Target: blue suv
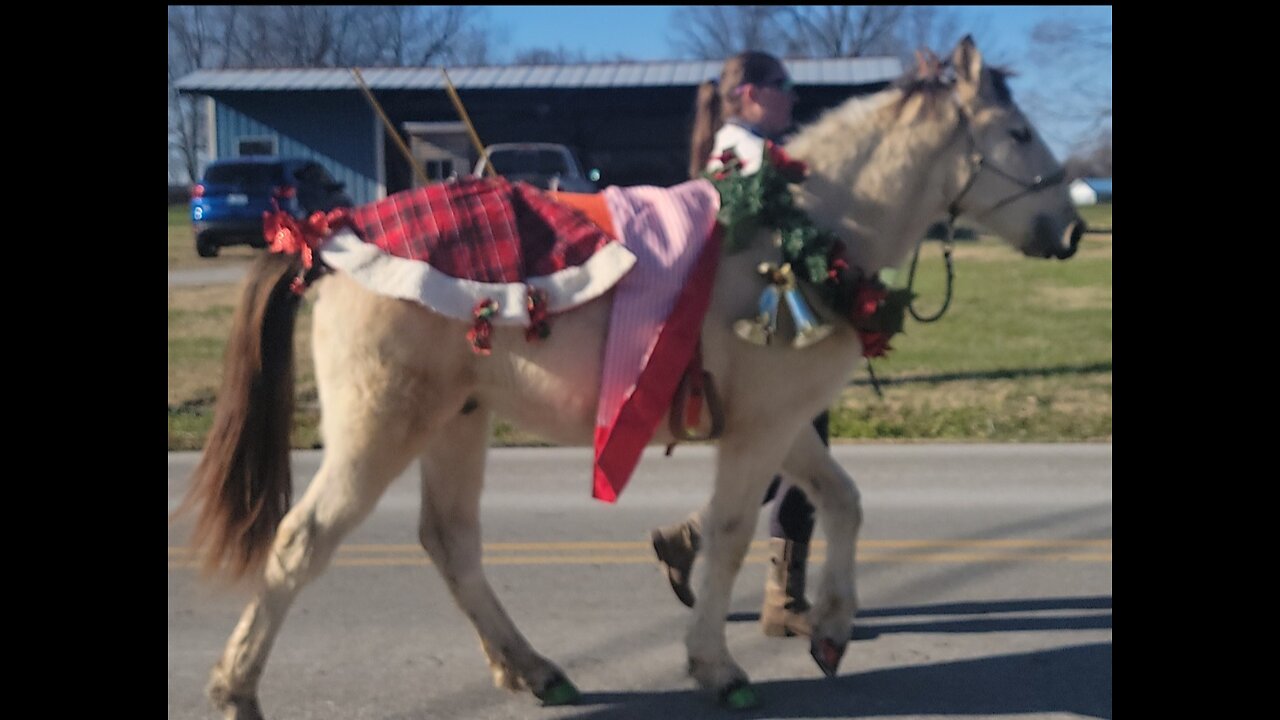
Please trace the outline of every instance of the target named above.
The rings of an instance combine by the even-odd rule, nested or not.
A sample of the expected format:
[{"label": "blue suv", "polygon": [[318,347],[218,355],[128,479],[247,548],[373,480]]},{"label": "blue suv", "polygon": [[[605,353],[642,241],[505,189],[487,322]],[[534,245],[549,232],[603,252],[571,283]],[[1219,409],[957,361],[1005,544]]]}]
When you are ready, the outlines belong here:
[{"label": "blue suv", "polygon": [[266,246],[262,218],[264,212],[274,211],[276,206],[300,219],[316,212],[352,206],[351,198],[344,192],[345,184],[336,181],[323,166],[313,160],[264,156],[238,158],[214,161],[208,165],[200,182],[192,188],[191,210],[197,253],[202,257],[216,257],[221,246],[245,244],[258,248]]}]

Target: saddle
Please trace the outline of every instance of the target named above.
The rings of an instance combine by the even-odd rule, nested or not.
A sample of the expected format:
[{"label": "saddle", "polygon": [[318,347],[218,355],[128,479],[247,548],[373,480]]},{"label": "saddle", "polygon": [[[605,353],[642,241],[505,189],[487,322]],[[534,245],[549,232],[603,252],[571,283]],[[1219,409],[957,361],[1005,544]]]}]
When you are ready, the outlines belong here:
[{"label": "saddle", "polygon": [[[477,353],[488,354],[491,325],[524,326],[530,342],[546,335],[549,319],[613,290],[613,308],[605,343],[596,427],[596,463],[592,494],[600,500],[615,501],[667,407],[673,406],[671,425],[680,439],[692,439],[700,423],[695,408],[705,399],[714,411],[720,406],[700,364],[694,361],[719,255],[718,193],[707,180],[695,180],[672,187],[609,187],[599,194],[546,193],[524,183],[486,178],[438,184],[403,192],[351,210],[348,223],[317,247],[322,260],[377,293],[418,302],[438,313],[472,323],[469,336]],[[670,405],[679,388],[682,401]]]}]

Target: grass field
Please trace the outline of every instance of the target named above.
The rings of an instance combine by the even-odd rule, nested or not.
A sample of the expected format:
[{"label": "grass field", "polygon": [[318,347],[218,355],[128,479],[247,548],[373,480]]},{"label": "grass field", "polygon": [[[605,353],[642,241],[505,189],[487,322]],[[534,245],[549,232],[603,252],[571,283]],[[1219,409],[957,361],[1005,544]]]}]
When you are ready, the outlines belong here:
[{"label": "grass field", "polygon": [[168,208],[168,271],[220,267],[247,263],[252,260],[259,251],[244,245],[222,248],[217,258],[201,258],[196,254],[189,207],[185,205],[175,205]]},{"label": "grass field", "polygon": [[[895,337],[890,355],[873,363],[885,396],[877,399],[864,369],[856,373],[832,410],[832,436],[839,439],[911,441],[1110,441],[1112,437],[1112,235],[1087,233],[1076,256],[1067,262],[1026,258],[991,237],[956,244],[954,298],[946,314],[935,324],[921,324],[908,318],[905,334]],[[232,309],[238,296],[234,285],[168,289],[168,381],[169,449],[199,449],[208,431]],[[318,446],[316,391],[310,364],[310,304],[304,302],[297,326],[298,397],[293,440],[295,447]],[[243,263],[260,251],[227,247],[218,259],[197,258],[184,208],[169,212],[169,270]],[[917,309],[932,314],[943,298],[944,272],[939,243],[925,244],[916,278]],[[1086,221],[1093,227],[1111,228],[1111,205],[1081,208]],[[534,441],[500,422],[496,442],[510,444]]]}]

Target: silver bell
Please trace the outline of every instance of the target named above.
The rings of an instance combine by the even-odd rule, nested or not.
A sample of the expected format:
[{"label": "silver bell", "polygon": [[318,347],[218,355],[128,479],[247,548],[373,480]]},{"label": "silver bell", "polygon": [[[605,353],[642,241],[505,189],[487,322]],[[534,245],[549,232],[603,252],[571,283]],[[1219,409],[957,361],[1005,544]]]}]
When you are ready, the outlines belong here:
[{"label": "silver bell", "polygon": [[780,292],[777,285],[769,284],[764,288],[758,302],[758,312],[754,318],[747,318],[736,321],[733,326],[736,334],[743,339],[756,345],[769,345],[773,335],[777,332],[779,298]]},{"label": "silver bell", "polygon": [[827,337],[833,330],[832,325],[820,323],[806,303],[804,298],[798,286],[794,284],[784,290],[784,296],[796,328],[796,335],[792,342],[793,347],[801,349],[818,342]]}]

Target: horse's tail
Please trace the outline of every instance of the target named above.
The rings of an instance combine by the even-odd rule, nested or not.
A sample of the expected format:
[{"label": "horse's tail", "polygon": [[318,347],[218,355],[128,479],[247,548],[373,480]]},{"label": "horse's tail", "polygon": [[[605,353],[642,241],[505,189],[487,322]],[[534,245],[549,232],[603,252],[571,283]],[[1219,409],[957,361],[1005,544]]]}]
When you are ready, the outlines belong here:
[{"label": "horse's tail", "polygon": [[274,253],[261,255],[248,272],[226,349],[223,379],[203,456],[193,474],[187,496],[173,517],[199,507],[190,543],[206,575],[222,573],[234,581],[262,569],[277,526],[291,503],[290,437],[294,394],[293,335],[300,297],[290,289],[301,268],[300,256]]}]

